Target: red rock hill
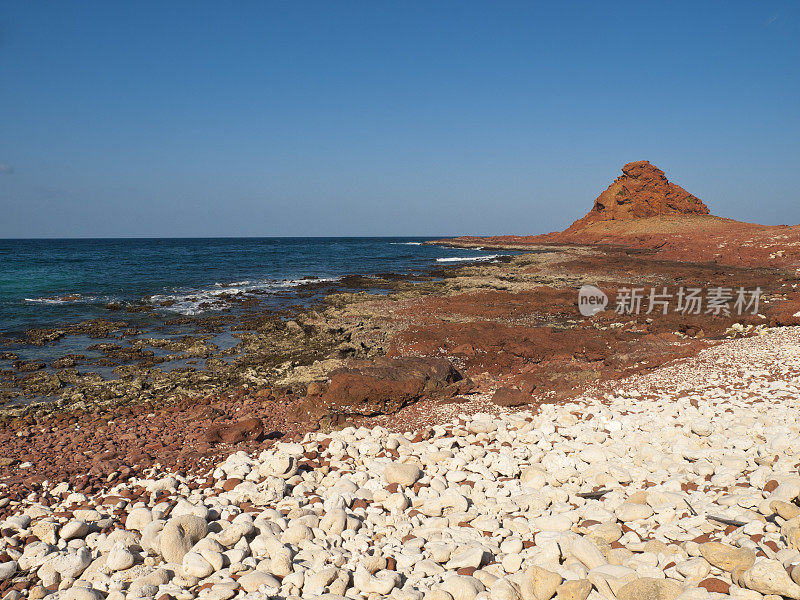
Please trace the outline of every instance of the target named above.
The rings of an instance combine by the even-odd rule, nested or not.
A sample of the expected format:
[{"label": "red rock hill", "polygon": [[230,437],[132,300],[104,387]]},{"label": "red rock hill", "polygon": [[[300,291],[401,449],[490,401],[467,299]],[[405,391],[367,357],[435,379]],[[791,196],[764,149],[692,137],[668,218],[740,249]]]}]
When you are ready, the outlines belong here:
[{"label": "red rock hill", "polygon": [[663,215],[707,215],[710,211],[701,200],[667,179],[663,171],[645,160],[628,163],[622,167],[623,175],[617,177],[611,185],[597,197],[593,207],[587,215],[573,224],[570,229],[581,228],[587,224],[602,221],[639,219]]},{"label": "red rock hill", "polygon": [[595,200],[593,208],[582,218],[563,231],[531,236],[462,237],[440,241],[449,245],[472,247],[526,248],[535,245],[562,244],[585,245],[609,245],[652,250],[659,258],[679,261],[704,262],[751,267],[770,267],[793,270],[800,277],[800,225],[790,227],[785,225],[770,226],[747,223],[711,215],[707,206],[698,198],[667,179],[663,171],[646,161],[637,161],[623,165],[622,174]]}]

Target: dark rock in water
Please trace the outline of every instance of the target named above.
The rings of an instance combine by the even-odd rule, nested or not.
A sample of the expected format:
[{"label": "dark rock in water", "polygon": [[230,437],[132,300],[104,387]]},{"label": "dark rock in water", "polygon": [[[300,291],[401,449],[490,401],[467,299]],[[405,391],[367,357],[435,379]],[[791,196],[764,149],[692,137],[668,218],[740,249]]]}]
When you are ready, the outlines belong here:
[{"label": "dark rock in water", "polygon": [[145,304],[143,305],[130,305],[126,307],[127,312],[131,313],[135,313],[148,312],[154,310],[154,307],[150,305]]},{"label": "dark rock in water", "polygon": [[62,383],[57,375],[41,371],[42,372],[33,373],[21,378],[18,382],[18,385],[29,394],[41,396],[48,396],[54,394],[62,387]]},{"label": "dark rock in water", "polygon": [[525,405],[533,402],[534,400],[531,395],[520,390],[506,387],[500,387],[494,394],[492,398],[492,402],[500,406],[507,407],[515,407]]},{"label": "dark rock in water", "polygon": [[220,443],[235,444],[247,440],[256,440],[263,432],[263,424],[261,420],[257,418],[250,418],[241,420],[233,423],[218,425],[212,425],[205,433],[202,440],[210,444]]},{"label": "dark rock in water", "polygon": [[309,417],[316,419],[326,416],[336,421],[338,417],[363,415],[393,414],[402,408],[423,398],[447,398],[470,391],[473,387],[472,381],[461,374],[448,359],[440,358],[406,357],[394,358],[382,357],[369,361],[354,361],[348,366],[332,372],[328,389],[320,397],[308,396],[297,408],[298,418]]},{"label": "dark rock in water", "polygon": [[51,364],[52,369],[61,369],[74,367],[77,364],[86,360],[85,356],[81,354],[69,354],[55,360]]},{"label": "dark rock in water", "polygon": [[42,346],[56,341],[65,335],[67,331],[55,329],[46,329],[42,328],[40,329],[31,329],[26,331],[26,339],[27,343],[36,346]]},{"label": "dark rock in water", "polygon": [[46,367],[45,363],[41,361],[32,360],[30,361],[16,361],[11,364],[17,371],[24,372],[31,372],[40,370]]}]

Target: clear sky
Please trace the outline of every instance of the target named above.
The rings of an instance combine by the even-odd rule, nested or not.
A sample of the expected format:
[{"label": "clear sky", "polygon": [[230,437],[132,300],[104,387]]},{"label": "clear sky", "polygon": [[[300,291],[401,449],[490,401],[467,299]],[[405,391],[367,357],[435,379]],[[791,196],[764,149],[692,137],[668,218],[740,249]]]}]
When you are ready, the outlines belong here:
[{"label": "clear sky", "polygon": [[35,237],[520,234],[559,230],[586,212],[627,161],[646,159],[663,168],[671,179],[704,200],[715,214],[764,223],[800,223],[800,3],[795,1],[545,2],[381,2],[106,2],[3,0],[0,4],[0,237]]}]

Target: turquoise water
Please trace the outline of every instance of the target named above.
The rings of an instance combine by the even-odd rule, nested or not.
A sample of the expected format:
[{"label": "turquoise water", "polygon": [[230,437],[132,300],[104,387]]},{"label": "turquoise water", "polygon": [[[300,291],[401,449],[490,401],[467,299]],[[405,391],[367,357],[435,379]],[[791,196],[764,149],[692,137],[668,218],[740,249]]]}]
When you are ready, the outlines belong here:
[{"label": "turquoise water", "polygon": [[407,274],[439,266],[466,264],[472,261],[492,260],[493,252],[420,245],[428,238],[208,238],[199,239],[0,240],[0,334],[17,334],[29,328],[72,323],[97,317],[136,320],[136,313],[114,310],[108,305],[118,305],[123,308],[145,303],[156,307],[157,314],[165,316],[213,314],[237,306],[231,299],[253,296],[260,300],[260,306],[281,305],[295,298],[300,301],[304,286],[319,280],[335,282],[346,275]]}]

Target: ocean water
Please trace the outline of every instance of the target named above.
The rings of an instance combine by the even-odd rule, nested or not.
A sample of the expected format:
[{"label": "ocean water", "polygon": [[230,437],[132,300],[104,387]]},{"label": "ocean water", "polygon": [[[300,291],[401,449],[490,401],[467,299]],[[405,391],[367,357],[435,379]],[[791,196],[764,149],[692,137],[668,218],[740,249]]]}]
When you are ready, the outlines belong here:
[{"label": "ocean water", "polygon": [[254,294],[264,307],[284,305],[295,297],[299,302],[304,287],[321,280],[334,283],[346,275],[407,274],[423,271],[434,266],[460,265],[475,261],[491,261],[499,256],[492,252],[421,245],[427,238],[206,238],[197,239],[0,240],[0,335],[18,334],[29,328],[67,324],[98,317],[136,320],[136,313],[108,309],[109,303],[124,307],[145,303],[157,306],[156,312],[164,316],[210,314],[232,308],[231,297]]}]

